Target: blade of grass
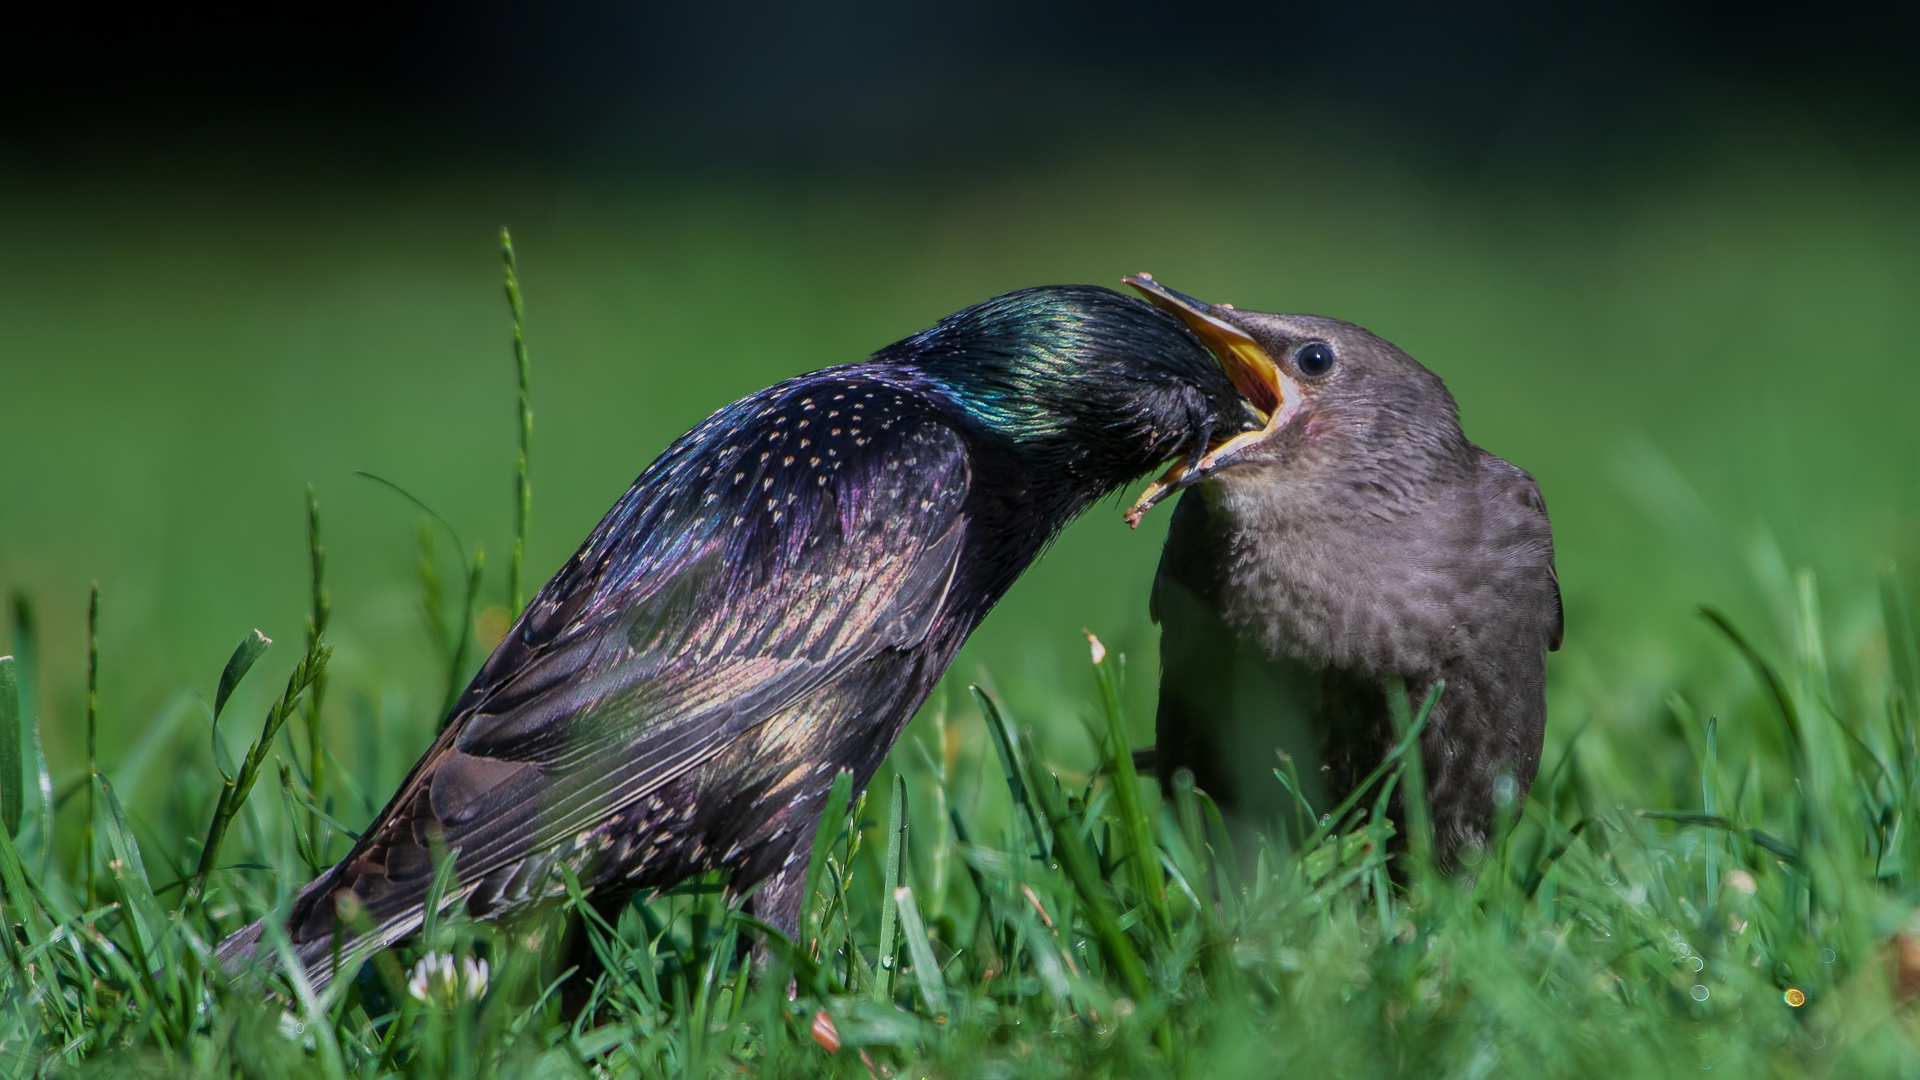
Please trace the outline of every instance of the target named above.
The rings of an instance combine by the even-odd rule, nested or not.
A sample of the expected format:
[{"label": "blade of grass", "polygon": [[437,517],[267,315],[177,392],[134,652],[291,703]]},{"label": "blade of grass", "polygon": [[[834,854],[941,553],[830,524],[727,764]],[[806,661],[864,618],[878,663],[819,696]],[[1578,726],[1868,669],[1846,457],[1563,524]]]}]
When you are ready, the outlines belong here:
[{"label": "blade of grass", "polygon": [[293,997],[299,1008],[299,1030],[313,1036],[324,1073],[332,1080],[345,1080],[345,1069],[333,1025],[328,1022],[328,1007],[322,996],[316,992],[283,929],[273,920],[268,920],[264,929],[272,947],[280,961],[280,968],[294,992]]},{"label": "blade of grass", "polygon": [[1775,669],[1746,638],[1727,615],[1712,606],[1701,606],[1699,610],[1739,652],[1767,693],[1786,729],[1795,775],[1805,776],[1808,765],[1807,752],[1797,709],[1783,681]]},{"label": "blade of grass", "polygon": [[879,970],[873,989],[873,1000],[884,1003],[892,1001],[894,975],[897,968],[896,945],[896,926],[898,914],[895,893],[905,876],[908,832],[907,800],[904,777],[896,771],[893,780],[888,829],[888,845],[885,856],[878,960]]},{"label": "blade of grass", "polygon": [[1104,763],[1114,781],[1112,786],[1120,812],[1126,844],[1126,858],[1135,886],[1154,917],[1155,929],[1163,940],[1171,940],[1172,928],[1152,825],[1142,804],[1140,786],[1125,728],[1118,683],[1108,651],[1094,634],[1087,632],[1096,680],[1099,687],[1107,725],[1108,760]]},{"label": "blade of grass", "polygon": [[449,664],[448,686],[441,710],[442,726],[452,719],[453,711],[465,687],[466,678],[464,670],[473,642],[474,618],[485,560],[484,548],[476,546],[469,566],[458,633]]},{"label": "blade of grass", "polygon": [[916,984],[931,1016],[937,1019],[945,1017],[950,1010],[944,978],[934,956],[932,947],[911,888],[906,885],[895,890],[894,899],[912,963]]},{"label": "blade of grass", "polygon": [[0,655],[0,819],[9,838],[18,838],[23,813],[25,773],[22,751],[18,665],[15,657]]},{"label": "blade of grass", "polygon": [[42,939],[37,935],[35,914],[43,914],[37,898],[27,884],[25,867],[11,837],[0,836],[0,887],[4,887],[4,901],[14,916],[0,921],[0,942],[19,987],[30,983],[21,946],[12,930],[16,918],[25,929],[28,947],[38,945]]},{"label": "blade of grass", "polygon": [[423,919],[418,938],[426,948],[435,949],[440,947],[442,910],[449,896],[457,887],[456,867],[459,851],[436,843],[432,845],[431,855],[434,861],[434,873],[423,901]]},{"label": "blade of grass", "polygon": [[[324,861],[327,848],[326,825],[318,808],[326,805],[326,754],[323,736],[322,716],[327,674],[322,670],[316,676],[306,698],[305,715],[308,740],[309,790],[312,806],[316,808],[309,817],[308,836],[314,852]],[[320,543],[320,520],[316,494],[310,483],[307,488],[307,525],[310,574],[310,607],[307,623],[307,649],[310,654],[318,649],[327,629],[330,612],[330,597],[324,586],[325,553]]]},{"label": "blade of grass", "polygon": [[1568,829],[1567,835],[1555,844],[1539,862],[1531,869],[1522,884],[1522,894],[1530,900],[1534,897],[1545,877],[1556,863],[1567,853],[1585,830],[1596,821],[1589,815],[1580,819]]},{"label": "blade of grass", "polygon": [[[1718,813],[1716,798],[1718,783],[1718,760],[1717,716],[1710,716],[1706,722],[1704,731],[1705,755],[1701,770],[1701,782],[1703,811],[1711,816]],[[1721,840],[1714,837],[1707,846],[1705,853],[1705,904],[1710,912],[1719,892],[1719,874],[1718,859]]]},{"label": "blade of grass", "polygon": [[97,893],[96,864],[96,816],[95,781],[98,777],[97,760],[98,686],[98,638],[99,586],[97,580],[91,586],[88,613],[88,639],[86,725],[86,778],[87,788],[85,837],[82,851],[85,905],[89,910],[95,906]]},{"label": "blade of grass", "polygon": [[979,869],[968,855],[974,848],[958,808],[950,805],[948,814],[961,864],[965,868],[978,900],[975,936],[986,941],[990,953],[998,953],[998,944],[994,934],[991,917],[991,906],[993,899],[986,881]]},{"label": "blade of grass", "polygon": [[157,981],[153,956],[168,923],[152,891],[137,842],[127,825],[124,813],[106,777],[95,776],[107,813],[103,821],[112,858],[108,865],[130,924],[128,938],[137,972],[150,998],[157,1003],[166,997]]},{"label": "blade of grass", "polygon": [[969,689],[981,709],[982,716],[1000,758],[1012,799],[1020,809],[1031,829],[1036,847],[1036,857],[1044,861],[1046,857],[1045,833],[1022,777],[1022,770],[1016,754],[1015,737],[998,704],[988,692],[978,685],[970,685]]},{"label": "blade of grass", "polygon": [[1715,828],[1748,838],[1757,846],[1775,855],[1783,861],[1802,870],[1805,865],[1801,852],[1793,846],[1757,828],[1739,824],[1719,815],[1687,812],[1648,810],[1635,811],[1637,816],[1657,820],[1669,821],[1685,826],[1701,826]]},{"label": "blade of grass", "polygon": [[518,451],[516,459],[514,536],[509,561],[509,591],[510,616],[517,619],[524,606],[522,587],[523,559],[530,525],[531,491],[529,476],[530,450],[533,428],[530,386],[530,362],[525,342],[523,302],[517,277],[517,263],[511,235],[504,225],[500,231],[505,291],[511,315],[513,352],[516,367],[518,394]]},{"label": "blade of grass", "polygon": [[1318,825],[1319,815],[1313,808],[1305,793],[1297,772],[1297,766],[1293,756],[1280,747],[1275,749],[1281,766],[1273,770],[1276,777],[1292,798],[1296,830],[1294,839],[1304,839],[1310,832],[1309,822]]},{"label": "blade of grass", "polygon": [[244,805],[282,727],[293,714],[301,696],[325,667],[332,654],[332,646],[323,645],[301,657],[289,677],[282,694],[265,715],[260,738],[250,748],[234,780],[222,785],[196,871],[188,884],[186,898],[189,904],[197,902],[204,896],[208,879],[217,865],[219,853],[233,819]]},{"label": "blade of grass", "polygon": [[439,719],[442,727],[451,717],[451,711],[463,688],[462,674],[473,631],[473,617],[484,561],[484,550],[476,545],[472,561],[467,560],[465,543],[450,522],[426,503],[396,483],[364,470],[356,470],[356,474],[388,488],[418,508],[448,533],[461,560],[462,576],[466,586],[463,612],[458,626],[449,626],[441,596],[441,589],[431,535],[431,524],[423,524],[419,539],[420,552],[416,564],[416,572],[431,633],[446,665],[446,687]]},{"label": "blade of grass", "polygon": [[1082,843],[1077,824],[1070,817],[1064,799],[1052,775],[1041,766],[1030,734],[1023,733],[1021,740],[1028,771],[1028,790],[1038,798],[1041,810],[1053,831],[1053,850],[1086,909],[1104,953],[1138,1003],[1146,1000],[1150,987],[1137,949],[1120,927],[1093,856]]},{"label": "blade of grass", "polygon": [[851,797],[852,773],[842,768],[836,773],[828,794],[825,807],[815,831],[806,874],[801,924],[801,947],[811,953],[819,948],[822,918],[825,908],[820,893],[827,859],[846,827],[848,806]]},{"label": "blade of grass", "polygon": [[[1321,822],[1299,849],[1304,853],[1314,848],[1343,821],[1362,796],[1384,777],[1392,767],[1418,745],[1418,741],[1445,686],[1444,680],[1438,680],[1429,691],[1420,709],[1399,735],[1399,742],[1332,812],[1324,816]],[[1419,802],[1423,818],[1425,813],[1424,791]],[[1388,694],[1390,711],[1395,696],[1390,690]],[[1403,709],[1407,699],[1403,693],[1399,698]],[[1414,799],[1410,790],[1405,798],[1410,802]]]},{"label": "blade of grass", "polygon": [[38,834],[39,850],[38,864],[44,873],[51,856],[53,821],[53,785],[43,749],[37,705],[38,641],[32,601],[23,589],[13,595],[13,651],[19,666],[17,670],[20,708],[23,726],[29,741],[26,765],[31,769],[38,796],[34,806]]},{"label": "blade of grass", "polygon": [[[1396,737],[1407,750],[1403,752],[1401,775],[1404,811],[1407,821],[1409,855],[1414,867],[1423,869],[1431,866],[1434,853],[1433,838],[1425,785],[1423,756],[1419,749],[1419,728],[1415,727],[1408,691],[1403,681],[1397,678],[1389,681],[1386,692]],[[1422,726],[1445,682],[1436,681],[1421,709]]]},{"label": "blade of grass", "polygon": [[1224,887],[1219,894],[1222,904],[1231,903],[1236,914],[1241,911],[1245,900],[1245,890],[1239,874],[1237,853],[1223,815],[1212,797],[1202,789],[1196,787],[1192,789],[1203,814],[1207,830],[1214,840],[1208,845],[1217,872],[1224,880]]},{"label": "blade of grass", "polygon": [[223,670],[217,685],[210,736],[213,757],[217,768],[227,782],[232,782],[235,775],[227,766],[227,751],[219,737],[218,725],[233,692],[273,641],[256,628],[235,648]]}]

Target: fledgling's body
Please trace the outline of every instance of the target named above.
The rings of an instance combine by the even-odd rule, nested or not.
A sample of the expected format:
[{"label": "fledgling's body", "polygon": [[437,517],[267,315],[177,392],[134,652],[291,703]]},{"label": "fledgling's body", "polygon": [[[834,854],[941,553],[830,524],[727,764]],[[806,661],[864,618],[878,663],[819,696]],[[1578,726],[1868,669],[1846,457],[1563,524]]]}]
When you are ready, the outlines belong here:
[{"label": "fledgling's body", "polygon": [[1392,344],[1355,325],[1321,317],[1267,314],[1207,306],[1179,297],[1271,358],[1274,414],[1266,428],[1208,456],[1176,508],[1153,593],[1153,612],[1162,629],[1162,682],[1157,728],[1158,763],[1164,777],[1183,766],[1241,819],[1264,827],[1285,815],[1290,798],[1274,776],[1277,749],[1292,755],[1308,799],[1324,813],[1378,765],[1395,741],[1386,693],[1397,679],[1417,706],[1436,680],[1446,684],[1421,739],[1436,847],[1442,859],[1487,838],[1501,772],[1511,773],[1523,798],[1536,772],[1545,724],[1545,655],[1561,643],[1562,615],[1547,512],[1532,476],[1468,441],[1443,382]]}]

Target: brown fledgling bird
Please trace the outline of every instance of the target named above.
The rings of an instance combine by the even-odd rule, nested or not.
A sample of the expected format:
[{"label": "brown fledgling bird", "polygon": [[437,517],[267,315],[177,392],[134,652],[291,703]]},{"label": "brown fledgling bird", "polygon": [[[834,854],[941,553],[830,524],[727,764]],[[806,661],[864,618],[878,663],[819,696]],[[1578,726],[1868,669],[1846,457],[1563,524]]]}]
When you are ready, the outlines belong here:
[{"label": "brown fledgling bird", "polygon": [[1126,281],[1182,320],[1220,356],[1240,392],[1267,415],[1266,425],[1217,447],[1192,467],[1176,466],[1129,511],[1130,521],[1174,491],[1188,489],[1176,508],[1152,593],[1152,611],[1163,632],[1156,760],[1163,782],[1183,767],[1243,825],[1272,825],[1292,799],[1274,776],[1277,749],[1291,754],[1312,807],[1326,813],[1376,766],[1395,743],[1385,689],[1402,679],[1415,708],[1438,679],[1446,684],[1421,738],[1436,852],[1443,866],[1465,845],[1486,843],[1501,772],[1510,772],[1523,799],[1537,771],[1545,719],[1546,654],[1562,643],[1563,616],[1548,515],[1531,475],[1468,441],[1444,382],[1393,344],[1355,325],[1318,316],[1258,313],[1211,305],[1169,290],[1143,274]]}]

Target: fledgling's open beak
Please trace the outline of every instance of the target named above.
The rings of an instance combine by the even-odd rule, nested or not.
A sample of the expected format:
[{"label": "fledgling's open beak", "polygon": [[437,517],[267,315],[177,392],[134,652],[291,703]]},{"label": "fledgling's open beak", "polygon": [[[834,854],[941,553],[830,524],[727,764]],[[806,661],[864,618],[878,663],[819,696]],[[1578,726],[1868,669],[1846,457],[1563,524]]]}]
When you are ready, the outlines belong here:
[{"label": "fledgling's open beak", "polygon": [[1149,486],[1124,517],[1134,528],[1149,509],[1172,494],[1204,479],[1226,457],[1242,446],[1265,438],[1284,418],[1288,401],[1278,364],[1255,340],[1222,317],[1220,308],[1169,289],[1144,272],[1122,278],[1123,282],[1140,292],[1150,303],[1177,316],[1218,358],[1234,386],[1260,416],[1264,425],[1257,430],[1239,433],[1210,448],[1196,463],[1178,462]]}]

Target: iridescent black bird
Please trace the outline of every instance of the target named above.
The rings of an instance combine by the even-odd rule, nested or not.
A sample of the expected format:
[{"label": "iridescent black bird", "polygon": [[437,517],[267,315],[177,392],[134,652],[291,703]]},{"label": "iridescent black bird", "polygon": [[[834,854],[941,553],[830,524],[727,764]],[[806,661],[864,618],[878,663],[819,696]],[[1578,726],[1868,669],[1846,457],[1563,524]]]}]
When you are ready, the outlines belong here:
[{"label": "iridescent black bird", "polygon": [[1175,510],[1153,593],[1153,613],[1163,630],[1156,758],[1163,777],[1182,767],[1246,823],[1272,822],[1286,810],[1286,794],[1274,777],[1276,747],[1289,751],[1315,808],[1326,812],[1379,763],[1395,742],[1385,694],[1400,679],[1418,703],[1438,679],[1446,684],[1421,738],[1436,850],[1444,865],[1464,845],[1485,842],[1501,772],[1510,772],[1523,798],[1537,770],[1545,719],[1545,654],[1561,645],[1562,611],[1547,513],[1534,478],[1465,438],[1454,400],[1438,377],[1395,346],[1358,326],[1318,316],[1266,314],[1210,305],[1167,289],[1143,275],[1128,281],[1184,320],[1219,355],[1236,383],[1269,422],[1210,451],[1195,467],[1176,466],[1130,513],[1132,520],[1163,495],[1192,485]]},{"label": "iridescent black bird", "polygon": [[[971,631],[1064,526],[1090,504],[1177,454],[1198,460],[1215,433],[1235,434],[1251,416],[1219,364],[1177,318],[1104,288],[1065,286],[1017,290],[951,316],[857,364],[826,369],[773,386],[724,408],[670,446],[642,475],[532,603],[459,700],[451,721],[349,855],[301,892],[288,915],[287,935],[317,984],[332,978],[335,948],[351,963],[419,927],[436,847],[457,852],[452,900],[480,918],[507,916],[561,895],[564,865],[602,902],[724,866],[736,890],[766,879],[757,908],[776,925],[794,929],[812,831],[837,769],[850,769],[863,787]],[[257,922],[221,945],[229,966],[251,954],[262,932]]]}]

